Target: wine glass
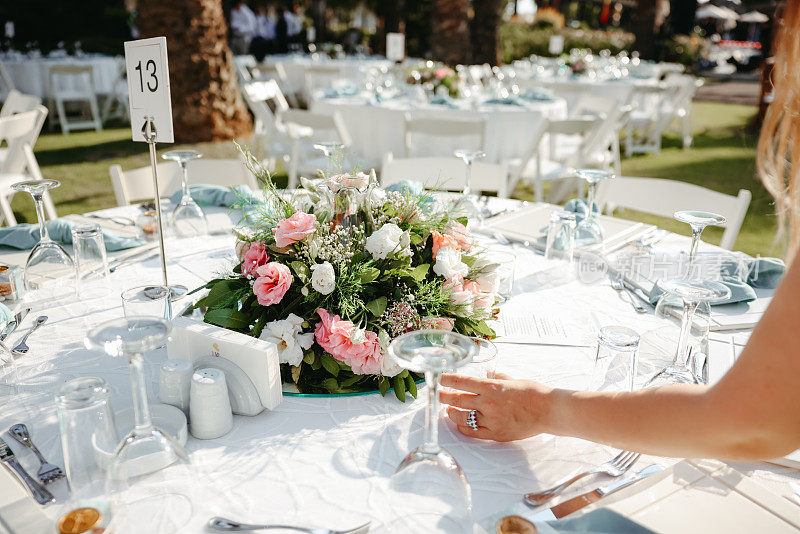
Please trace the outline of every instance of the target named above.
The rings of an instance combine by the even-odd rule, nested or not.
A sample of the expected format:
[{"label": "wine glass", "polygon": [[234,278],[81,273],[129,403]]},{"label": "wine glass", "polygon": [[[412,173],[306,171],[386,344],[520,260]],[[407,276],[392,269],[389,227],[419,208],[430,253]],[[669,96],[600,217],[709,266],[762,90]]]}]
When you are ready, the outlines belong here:
[{"label": "wine glass", "polygon": [[391,487],[398,492],[412,494],[423,498],[416,500],[411,515],[417,515],[419,519],[435,521],[437,532],[445,531],[462,532],[471,522],[471,489],[466,477],[455,458],[438,444],[439,385],[442,373],[468,364],[478,352],[478,346],[469,338],[457,333],[440,330],[420,330],[401,335],[390,344],[388,352],[400,366],[414,372],[424,373],[427,387],[428,400],[425,416],[425,430],[423,443],[408,454],[398,466],[391,480]]},{"label": "wine glass", "polygon": [[717,226],[724,226],[726,223],[726,217],[710,212],[686,210],[687,211],[679,211],[674,213],[674,218],[691,226],[692,234],[692,240],[689,255],[689,269],[691,269],[695,261],[700,241],[701,235],[705,228],[710,225]]},{"label": "wine glass", "polygon": [[671,364],[654,376],[646,383],[644,387],[654,387],[668,384],[679,383],[700,384],[705,382],[690,368],[691,349],[689,342],[689,338],[694,316],[700,304],[705,303],[711,304],[727,300],[731,295],[730,288],[718,282],[695,280],[687,278],[660,279],[657,284],[660,289],[669,294],[675,295],[683,301],[683,312],[679,337],[674,358]]},{"label": "wine glass", "polygon": [[483,218],[483,212],[479,204],[478,194],[473,193],[471,185],[472,173],[472,166],[475,160],[483,158],[486,156],[485,152],[479,150],[463,149],[458,149],[454,151],[454,156],[459,158],[464,162],[466,166],[465,185],[462,192],[463,197],[459,202],[459,204],[463,203],[471,213],[475,215],[479,220]]},{"label": "wine glass", "polygon": [[45,191],[61,186],[59,181],[47,179],[25,181],[12,184],[11,188],[16,191],[27,192],[33,197],[40,230],[40,241],[34,246],[29,254],[23,274],[23,283],[27,293],[26,300],[37,300],[46,296],[49,300],[75,295],[77,290],[77,273],[74,262],[68,253],[57,243],[50,238],[46,225],[43,201]]},{"label": "wine glass", "polygon": [[[143,360],[144,353],[163,346],[166,342],[170,331],[170,322],[157,317],[139,316],[112,320],[95,327],[86,334],[85,342],[86,348],[100,350],[113,357],[124,356],[129,362],[133,399],[134,427],[121,441],[111,457],[107,459],[107,491],[118,503],[119,510],[115,513],[114,524],[129,523],[136,526],[136,532],[176,532],[191,516],[191,499],[187,494],[192,488],[189,458],[184,449],[169,433],[153,425],[147,400]],[[121,527],[119,531],[128,531]]]},{"label": "wine glass", "polygon": [[204,212],[191,196],[189,187],[187,163],[191,160],[202,157],[203,153],[193,150],[172,150],[162,154],[162,159],[175,161],[180,165],[182,172],[181,184],[182,188],[182,196],[180,202],[174,209],[172,215],[175,231],[179,237],[194,237],[208,234],[208,225]]},{"label": "wine glass", "polygon": [[575,171],[578,178],[585,180],[588,186],[587,195],[587,215],[576,225],[576,243],[580,241],[588,245],[603,242],[603,230],[596,217],[595,209],[597,190],[597,185],[601,181],[613,178],[614,174],[608,171],[596,169],[579,169]]}]

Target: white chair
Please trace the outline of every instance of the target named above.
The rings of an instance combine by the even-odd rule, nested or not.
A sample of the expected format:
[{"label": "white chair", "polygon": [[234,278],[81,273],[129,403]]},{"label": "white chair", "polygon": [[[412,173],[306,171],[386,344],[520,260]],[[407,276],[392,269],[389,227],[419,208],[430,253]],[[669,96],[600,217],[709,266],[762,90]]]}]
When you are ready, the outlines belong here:
[{"label": "white chair", "polygon": [[117,77],[114,82],[109,93],[105,98],[101,115],[101,120],[104,123],[113,118],[129,119],[129,100],[128,87],[126,77],[126,65],[123,57],[117,57],[115,60],[117,68]]},{"label": "white chair", "polygon": [[282,158],[291,151],[291,141],[283,124],[278,122],[276,116],[290,109],[289,105],[275,80],[257,81],[246,82],[240,86],[245,100],[254,116],[254,143],[256,147],[256,155],[267,160],[267,167],[270,171],[274,170],[276,159]]},{"label": "white chair", "polygon": [[[189,184],[217,185],[228,187],[247,185],[255,192],[260,188],[256,179],[247,169],[242,161],[238,159],[201,159],[190,160],[187,166]],[[123,171],[120,165],[113,165],[108,168],[118,206],[123,206],[146,200],[152,200],[154,194],[151,167],[146,167]],[[159,192],[162,197],[170,196],[181,188],[181,171],[177,163],[171,161],[157,164],[159,184]]]},{"label": "white chair", "polygon": [[[18,224],[9,205],[15,193],[10,187],[13,183],[24,180],[42,180],[43,176],[36,160],[33,150],[47,115],[47,108],[39,105],[36,109],[10,116],[0,118],[0,144],[6,143],[8,147],[3,160],[0,164],[0,213],[9,227]],[[54,205],[48,193],[44,194],[44,204],[46,216],[52,219],[57,216]]]},{"label": "white chair", "polygon": [[241,86],[245,82],[252,81],[252,76],[250,72],[250,68],[255,67],[257,63],[253,55],[240,55],[233,58],[234,66],[238,81]]},{"label": "white chair", "polygon": [[316,89],[324,89],[329,88],[338,80],[343,79],[343,72],[341,67],[336,65],[320,64],[312,64],[305,67],[304,77],[305,99],[310,99]]},{"label": "white chair", "polygon": [[[94,128],[97,132],[102,130],[102,124],[97,99],[94,88],[94,80],[93,69],[91,65],[52,65],[49,74],[51,94],[57,110],[59,121],[63,134],[68,134],[71,130]],[[69,103],[82,103],[88,106],[89,118],[85,119],[71,120],[67,114],[65,104]]]},{"label": "white chair", "polygon": [[265,64],[263,63],[248,67],[252,82],[266,82],[274,79],[288,103],[293,107],[298,107],[296,96],[290,89],[291,85],[283,62],[273,62],[275,63]]},{"label": "white chair", "polygon": [[[431,157],[403,158],[395,159],[390,152],[384,159],[380,174],[380,182],[382,187],[406,180],[412,180],[422,182],[427,189],[450,191],[463,191],[466,181],[466,166],[463,161],[455,157]],[[494,164],[479,162],[474,162],[472,166],[471,187],[473,191],[495,192],[500,197],[507,197],[508,193],[507,184],[507,169],[505,164]]]},{"label": "white chair", "polygon": [[602,182],[598,190],[598,203],[606,213],[611,214],[617,208],[626,208],[663,217],[673,217],[674,212],[689,209],[695,209],[717,213],[726,217],[727,221],[720,245],[723,249],[732,250],[751,200],[751,191],[741,189],[736,197],[685,182],[672,180],[651,178],[619,177]]},{"label": "white chair", "polygon": [[[486,136],[486,123],[485,119],[469,120],[463,120],[439,118],[429,118],[417,114],[407,113],[404,118],[404,133],[405,157],[419,157],[448,156],[452,155],[453,149],[452,145],[453,141],[458,140],[459,144],[457,148],[465,148],[479,150],[485,150]],[[419,135],[423,142],[414,143],[414,138]],[[424,145],[424,150],[419,148]]]},{"label": "white chair", "polygon": [[295,109],[290,109],[283,112],[278,116],[279,122],[285,126],[285,130],[292,142],[288,171],[290,189],[298,184],[298,175],[315,176],[318,170],[327,168],[327,162],[322,153],[313,147],[314,143],[325,142],[340,142],[346,150],[352,143],[351,138],[345,127],[344,122],[338,111],[330,115]]},{"label": "white chair", "polygon": [[31,111],[41,105],[42,101],[39,97],[32,95],[28,95],[20,92],[15,89],[11,89],[0,110],[0,117],[5,117],[20,113]]},{"label": "white chair", "polygon": [[5,100],[10,92],[16,88],[2,61],[0,61],[0,99]]}]

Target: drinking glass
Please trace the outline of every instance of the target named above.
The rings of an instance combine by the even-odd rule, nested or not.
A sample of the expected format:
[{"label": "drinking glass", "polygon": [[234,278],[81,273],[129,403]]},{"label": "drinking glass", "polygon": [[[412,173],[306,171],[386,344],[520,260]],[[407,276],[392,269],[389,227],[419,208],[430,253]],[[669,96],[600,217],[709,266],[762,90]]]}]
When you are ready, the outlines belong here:
[{"label": "drinking glass", "polygon": [[546,243],[545,252],[545,258],[551,260],[559,259],[572,263],[574,258],[574,254],[576,227],[576,217],[574,213],[563,211],[559,211],[551,214]]},{"label": "drinking glass", "polygon": [[515,277],[516,257],[513,253],[501,251],[491,251],[492,262],[497,264],[497,270],[498,282],[497,295],[501,303],[506,301],[512,297]]},{"label": "drinking glass", "polygon": [[23,282],[27,294],[26,299],[32,301],[40,300],[46,298],[50,300],[74,296],[77,289],[77,278],[74,262],[67,252],[57,243],[50,238],[46,225],[43,201],[43,196],[46,191],[60,186],[60,182],[53,180],[32,180],[12,184],[11,188],[16,191],[28,192],[34,200],[40,231],[40,240],[32,249],[28,257],[23,274]]},{"label": "drinking glass", "polygon": [[458,374],[482,378],[495,379],[498,356],[498,349],[496,344],[489,340],[478,337],[470,337],[477,347],[477,353],[473,356],[472,361],[458,370]]},{"label": "drinking glass", "polygon": [[143,360],[143,354],[166,344],[170,329],[170,323],[162,318],[140,316],[111,320],[89,331],[85,339],[86,348],[100,350],[111,357],[125,357],[129,364],[133,397],[134,427],[117,446],[107,468],[107,488],[118,506],[112,523],[116,528],[112,531],[160,533],[176,532],[191,518],[191,497],[193,482],[189,459],[183,447],[165,431],[153,425],[147,400]]},{"label": "drinking glass", "polygon": [[101,377],[81,377],[69,381],[60,387],[55,397],[65,468],[70,489],[69,508],[89,507],[97,509],[107,518],[108,514],[102,512],[110,505],[105,485],[106,481],[105,470],[114,454],[119,441],[108,385]]},{"label": "drinking glass", "polygon": [[600,329],[598,335],[598,342],[591,385],[590,389],[594,391],[633,391],[637,369],[637,353],[640,337],[634,330],[623,326],[607,326]]},{"label": "drinking glass", "polygon": [[479,204],[478,195],[472,192],[471,184],[472,174],[472,165],[476,159],[484,158],[486,154],[482,151],[478,150],[462,149],[458,149],[454,151],[454,156],[459,158],[466,164],[465,185],[462,192],[464,196],[459,203],[465,203],[467,208],[481,221],[483,218],[483,211]]},{"label": "drinking glass", "polygon": [[121,294],[124,313],[126,317],[143,316],[155,317],[169,320],[171,317],[171,305],[170,292],[167,287],[159,285],[147,285],[132,288],[125,291]]},{"label": "drinking glass", "polygon": [[0,406],[4,405],[8,402],[14,401],[17,394],[17,366],[14,358],[10,351],[4,343],[0,340]]},{"label": "drinking glass", "polygon": [[464,532],[471,524],[471,492],[469,482],[455,458],[438,444],[438,395],[441,373],[467,365],[478,352],[478,347],[472,339],[456,333],[439,330],[419,330],[399,336],[389,345],[389,352],[399,365],[413,372],[424,373],[427,387],[428,399],[425,416],[425,431],[423,444],[409,453],[398,466],[391,480],[391,486],[396,491],[424,497],[415,506],[410,515],[416,515],[418,520],[434,520],[431,531]]},{"label": "drinking glass", "polygon": [[732,291],[726,286],[716,281],[701,281],[684,278],[662,280],[657,281],[658,287],[667,293],[676,295],[683,301],[683,312],[679,337],[674,358],[671,364],[654,376],[646,383],[644,387],[655,387],[675,383],[684,383],[699,384],[704,382],[690,366],[691,351],[689,339],[695,313],[701,303],[711,304],[729,299]]},{"label": "drinking glass", "polygon": [[614,177],[612,172],[596,169],[580,169],[576,171],[577,177],[587,181],[587,215],[576,225],[576,240],[580,240],[588,245],[603,242],[603,230],[596,217],[595,208],[598,182],[610,179]]},{"label": "drinking glass", "polygon": [[105,296],[110,290],[107,256],[103,233],[99,225],[91,223],[74,226],[71,231],[79,288],[79,297],[84,298],[95,298]]},{"label": "drinking glass", "polygon": [[176,234],[180,237],[194,237],[208,234],[208,225],[204,212],[191,196],[189,186],[187,165],[190,160],[202,157],[202,153],[194,150],[172,150],[162,154],[162,159],[175,161],[180,165],[182,172],[182,196],[180,202],[173,210],[172,217]]},{"label": "drinking glass", "polygon": [[717,226],[724,226],[726,223],[726,218],[721,215],[709,212],[701,211],[679,211],[674,213],[674,218],[691,226],[692,234],[692,240],[689,255],[689,268],[691,269],[696,257],[699,246],[701,235],[705,228],[710,225]]}]

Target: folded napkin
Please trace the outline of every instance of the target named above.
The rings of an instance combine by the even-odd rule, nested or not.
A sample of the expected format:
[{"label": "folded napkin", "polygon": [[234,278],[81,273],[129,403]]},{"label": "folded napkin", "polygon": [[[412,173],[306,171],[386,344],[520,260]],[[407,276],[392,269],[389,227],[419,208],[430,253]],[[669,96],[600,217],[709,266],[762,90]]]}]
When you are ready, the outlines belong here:
[{"label": "folded napkin", "polygon": [[[190,185],[190,194],[197,204],[201,206],[231,207],[244,206],[261,203],[261,199],[255,195],[247,185],[242,185],[232,188],[215,185]],[[179,203],[183,194],[180,189],[170,197],[170,202],[175,205]]]},{"label": "folded napkin", "polygon": [[459,108],[459,106],[454,99],[448,96],[437,96],[430,99],[429,104],[434,105],[441,106],[445,106],[450,108],[455,109]]},{"label": "folded napkin", "polygon": [[0,303],[0,325],[4,325],[10,321],[13,317],[13,315],[9,308],[5,304]]},{"label": "folded napkin", "polygon": [[553,532],[590,533],[595,534],[654,534],[653,531],[609,509],[600,508],[577,517],[536,524],[540,534],[549,534]]},{"label": "folded napkin", "polygon": [[526,106],[525,102],[518,97],[514,96],[510,96],[505,98],[495,98],[489,99],[483,102],[484,105],[494,105],[517,106],[524,107]]},{"label": "folded napkin", "polygon": [[534,101],[553,101],[554,98],[551,90],[540,88],[529,88],[519,96],[525,100]]},{"label": "folded napkin", "polygon": [[[0,228],[0,245],[20,249],[32,249],[40,239],[39,224],[19,224],[13,227]],[[69,220],[59,218],[45,222],[49,235],[52,240],[62,244],[72,244],[72,239],[71,231],[74,226],[74,222]],[[144,245],[145,241],[133,238],[122,237],[103,228],[104,241],[107,251],[116,251]]]},{"label": "folded napkin", "polygon": [[413,195],[418,195],[422,193],[424,189],[423,184],[418,181],[408,180],[404,180],[391,184],[384,188],[387,192],[392,192],[396,191],[404,194],[407,192]]},{"label": "folded napkin", "polygon": [[337,98],[349,96],[356,96],[359,92],[358,88],[354,86],[344,86],[346,87],[332,88],[326,89],[323,94],[324,98],[329,99],[333,98]]},{"label": "folded napkin", "polygon": [[[719,278],[715,280],[729,288],[732,296],[726,301],[715,303],[715,305],[729,304],[754,301],[757,297],[755,288],[771,289],[777,287],[786,269],[785,263],[781,260],[776,258],[753,258],[743,254],[734,254],[721,262]],[[650,302],[656,304],[664,292],[655,284],[649,295]]]},{"label": "folded napkin", "polygon": [[[573,199],[564,204],[563,211],[575,213],[576,217],[576,224],[578,224],[587,216],[589,209],[587,203],[584,199]],[[596,243],[595,236],[577,227],[574,245],[576,249],[582,247],[588,246]],[[550,227],[546,227],[541,230],[542,236],[537,240],[543,247],[546,245],[547,235]],[[553,246],[558,250],[564,250],[563,236],[558,236]],[[596,214],[600,213],[597,202],[593,208]]]}]

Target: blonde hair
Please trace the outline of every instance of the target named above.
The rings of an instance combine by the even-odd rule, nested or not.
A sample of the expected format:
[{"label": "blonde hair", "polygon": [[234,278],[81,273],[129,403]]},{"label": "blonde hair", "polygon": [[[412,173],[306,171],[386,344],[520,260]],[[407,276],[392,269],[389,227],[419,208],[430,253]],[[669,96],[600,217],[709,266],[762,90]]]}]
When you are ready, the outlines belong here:
[{"label": "blonde hair", "polygon": [[800,235],[800,67],[800,39],[796,36],[800,29],[800,1],[788,1],[785,5],[777,33],[772,76],[774,98],[767,110],[758,144],[757,155],[757,170],[766,189],[774,198],[779,231],[779,236],[788,235],[789,244],[786,255],[788,261],[796,254]]}]

